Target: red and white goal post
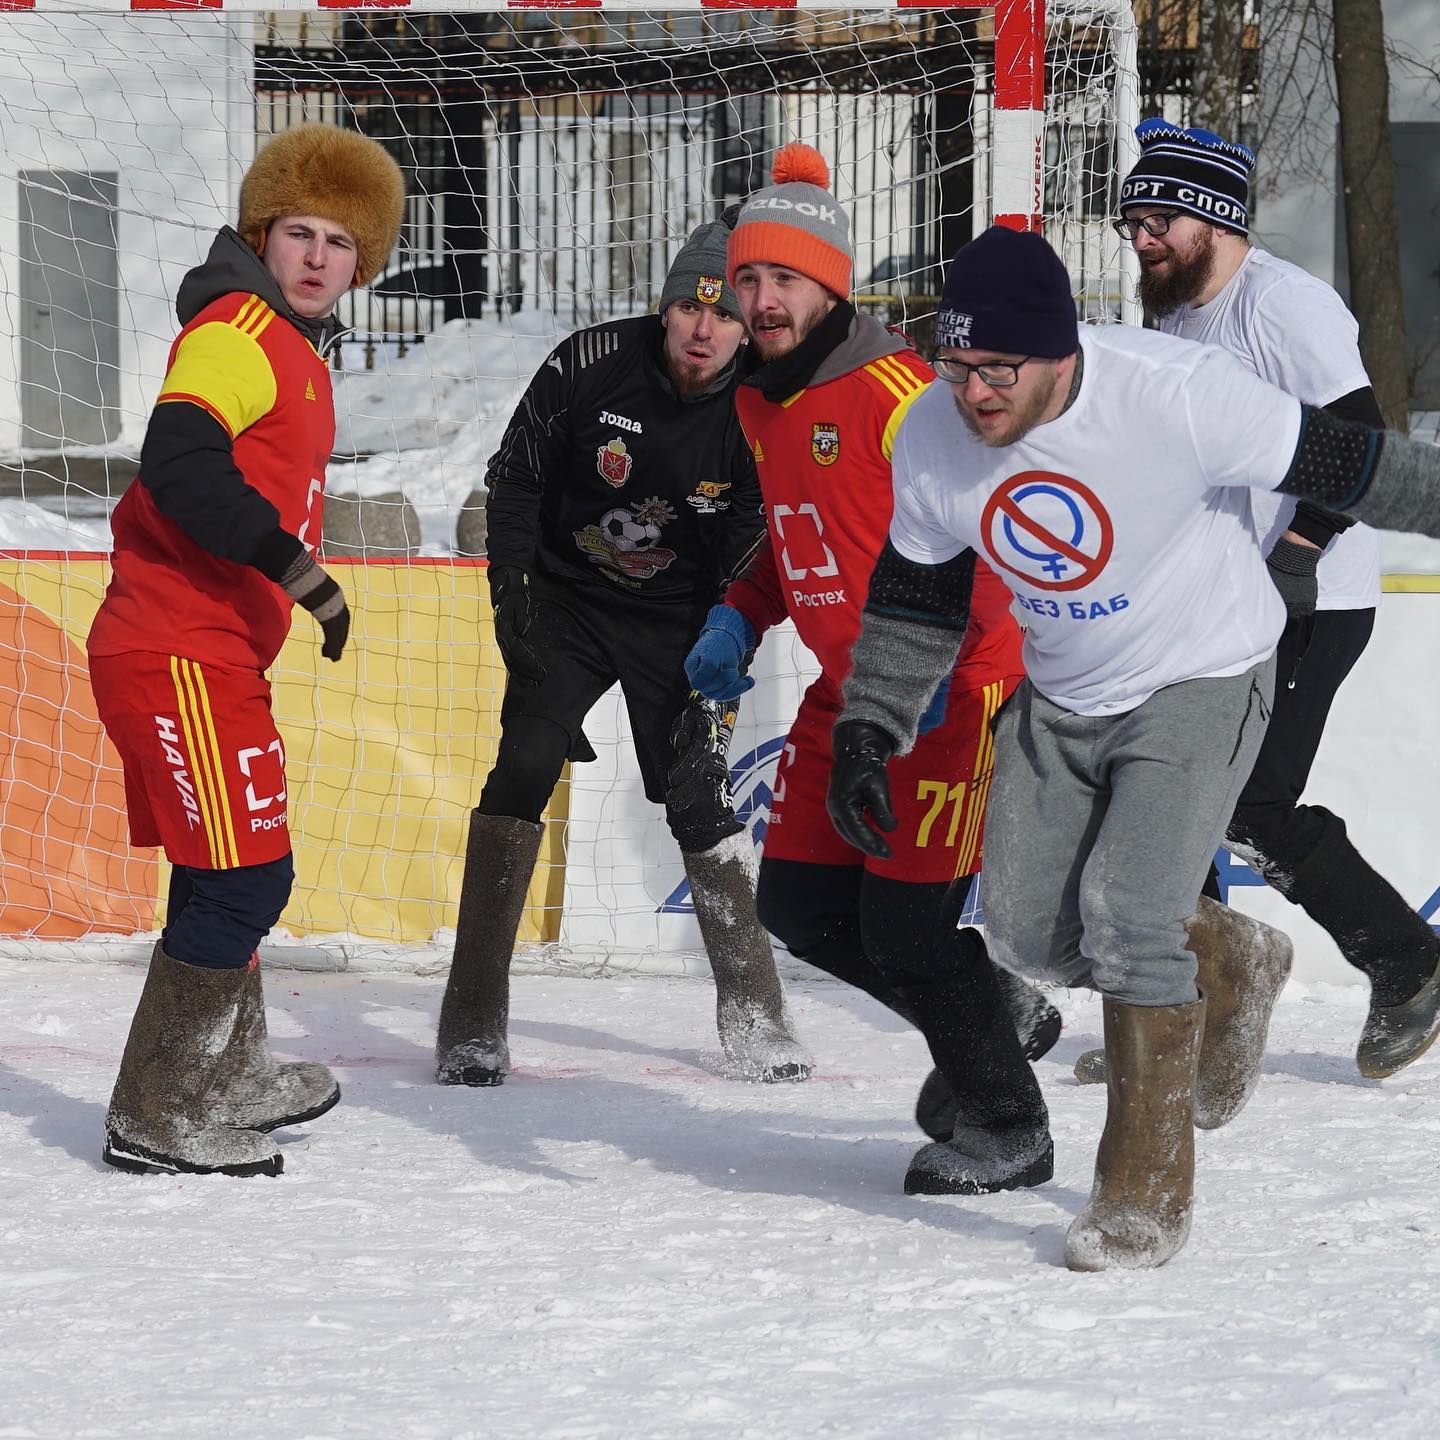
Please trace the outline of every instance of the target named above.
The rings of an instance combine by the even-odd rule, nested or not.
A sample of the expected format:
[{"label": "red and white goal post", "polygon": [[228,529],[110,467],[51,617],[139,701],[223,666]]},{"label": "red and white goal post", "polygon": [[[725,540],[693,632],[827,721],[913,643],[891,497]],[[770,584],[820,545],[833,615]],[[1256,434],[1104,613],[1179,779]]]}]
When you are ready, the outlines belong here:
[{"label": "red and white goal post", "polygon": [[[816,144],[853,219],[857,301],[923,339],[948,255],[991,221],[1043,230],[1066,258],[1086,320],[1120,320],[1130,304],[1129,252],[1106,227],[1116,177],[1128,167],[1137,100],[1135,26],[1127,0],[960,0],[945,8],[897,2],[848,11],[713,1],[664,6],[595,0],[236,4],[229,0],[0,0],[0,787],[0,949],[129,947],[159,924],[167,869],[154,853],[129,848],[117,764],[96,719],[84,662],[84,635],[107,581],[108,511],[130,476],[175,329],[174,292],[219,225],[233,221],[240,178],[265,136],[305,119],[334,119],[382,139],[405,169],[411,192],[401,245],[378,283],[347,298],[335,377],[339,452],[327,475],[327,551],[353,598],[357,628],[343,665],[320,667],[315,639],[301,623],[274,670],[299,879],[278,947],[298,959],[413,964],[447,956],[468,814],[493,756],[503,678],[491,641],[480,544],[460,521],[518,394],[559,334],[654,306],[669,260],[690,228],[767,180],[771,154],[790,139]],[[643,802],[619,697],[603,699],[585,728],[600,755],[558,792],[524,934],[543,963],[685,968],[698,950],[676,853],[658,811]],[[738,801],[759,836],[776,754],[811,661],[783,634],[769,641],[733,749]]]}]

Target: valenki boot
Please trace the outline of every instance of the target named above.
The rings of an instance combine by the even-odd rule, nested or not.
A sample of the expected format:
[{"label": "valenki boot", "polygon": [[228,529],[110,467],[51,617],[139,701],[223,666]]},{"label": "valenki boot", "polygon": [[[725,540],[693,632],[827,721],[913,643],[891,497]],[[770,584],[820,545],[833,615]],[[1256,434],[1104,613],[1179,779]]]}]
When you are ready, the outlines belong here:
[{"label": "valenki boot", "polygon": [[[1024,1058],[1033,1062],[1048,1053],[1060,1036],[1063,1018],[1038,988],[1023,978],[991,962],[997,984],[1018,1036]],[[915,1119],[918,1126],[935,1141],[951,1139],[957,1119],[957,1104],[943,1073],[935,1068],[924,1081],[916,1100]],[[978,931],[972,931],[976,943],[983,949],[984,942]]]},{"label": "valenki boot", "polygon": [[227,1089],[245,1062],[234,1043],[247,978],[245,969],[220,969],[189,965],[171,958],[157,941],[129,1035],[107,1115],[103,1160],[118,1168],[140,1173],[221,1173],[238,1176],[281,1174],[284,1161],[272,1142],[255,1129],[237,1128],[217,1106],[216,1096]]},{"label": "valenki boot", "polygon": [[701,852],[682,854],[697,918],[715,980],[718,1034],[725,1059],[740,1077],[765,1083],[806,1080],[813,1069],[813,1058],[796,1036],[775,963],[770,939],[756,917],[756,874],[753,844],[747,831],[742,831]]},{"label": "valenki boot", "polygon": [[1155,1268],[1165,1263],[1183,1247],[1190,1231],[1194,1183],[1194,1095],[1206,1001],[1167,1007],[1132,1006],[1107,997],[1103,1002],[1108,1103],[1107,1118],[1098,1149],[1092,1193],[1087,1209],[1073,1222],[1066,1236],[1066,1265],[1073,1271],[1097,1271],[1115,1268]]},{"label": "valenki boot", "polygon": [[1386,1078],[1420,1057],[1440,1038],[1440,940],[1423,917],[1356,851],[1340,818],[1326,812],[1322,836],[1314,851],[1292,873],[1274,872],[1271,883],[1330,934],[1346,960],[1371,980],[1370,1006],[1357,1049],[1356,1066],[1366,1078]]},{"label": "valenki boot", "polygon": [[510,1066],[508,1039],[509,972],[516,938],[542,835],[542,825],[513,817],[484,815],[477,810],[471,815],[454,953],[439,1018],[436,1048],[437,1081],[448,1085],[491,1086],[502,1084]]},{"label": "valenki boot", "polygon": [[270,1053],[259,954],[255,953],[247,967],[231,1050],[234,1063],[213,1096],[214,1106],[227,1124],[264,1133],[280,1127],[300,1124],[324,1114],[338,1103],[342,1092],[329,1068],[314,1062],[277,1062]]},{"label": "valenki boot", "polygon": [[906,1194],[982,1194],[1042,1184],[1053,1175],[1053,1146],[1048,1127],[1048,1113],[1035,1077],[1025,1058],[984,949],[968,930],[955,936],[963,958],[955,975],[940,982],[897,987],[897,992],[911,1011],[956,1102],[956,1119],[947,1138],[922,1148],[912,1159],[905,1181]]},{"label": "valenki boot", "polygon": [[[1230,1122],[1245,1106],[1258,1083],[1272,1011],[1291,970],[1293,943],[1280,931],[1202,896],[1195,915],[1187,924],[1189,947],[1197,956],[1197,987],[1207,1003],[1195,1098],[1195,1123],[1199,1129],[1216,1129]],[[1105,1083],[1105,1051],[1084,1052],[1074,1064],[1078,1083]]]}]

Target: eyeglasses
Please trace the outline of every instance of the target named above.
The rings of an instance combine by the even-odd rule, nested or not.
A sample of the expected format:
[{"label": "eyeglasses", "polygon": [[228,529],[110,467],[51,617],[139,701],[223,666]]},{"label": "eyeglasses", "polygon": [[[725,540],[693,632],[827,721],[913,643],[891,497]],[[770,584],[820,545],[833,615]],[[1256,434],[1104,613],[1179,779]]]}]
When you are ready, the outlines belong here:
[{"label": "eyeglasses", "polygon": [[978,374],[983,383],[994,388],[1010,388],[1018,382],[1020,367],[1035,357],[1029,357],[1013,362],[986,362],[976,365],[963,363],[948,357],[935,356],[932,363],[935,373],[943,380],[960,385],[967,383],[971,372]]},{"label": "eyeglasses", "polygon": [[1138,220],[1123,218],[1112,221],[1112,227],[1124,240],[1133,241],[1141,228],[1150,236],[1158,238],[1166,234],[1172,223],[1184,215],[1181,211],[1152,213]]}]

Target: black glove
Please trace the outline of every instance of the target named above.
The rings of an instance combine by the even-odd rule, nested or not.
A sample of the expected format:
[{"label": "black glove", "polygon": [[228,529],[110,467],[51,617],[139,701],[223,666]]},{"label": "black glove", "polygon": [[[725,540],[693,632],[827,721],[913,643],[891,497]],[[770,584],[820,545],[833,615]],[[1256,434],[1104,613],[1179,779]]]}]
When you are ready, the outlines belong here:
[{"label": "black glove", "polygon": [[1313,616],[1317,608],[1318,592],[1317,566],[1324,552],[1317,548],[1287,540],[1282,536],[1275,544],[1266,561],[1273,581],[1286,605],[1287,613],[1291,619]]},{"label": "black glove", "polygon": [[291,599],[311,613],[322,629],[322,655],[331,662],[341,658],[350,630],[350,614],[341,587],[314,559],[298,538],[278,528],[262,541],[250,563],[283,589]]},{"label": "black glove", "polygon": [[879,830],[890,834],[899,824],[892,810],[886,764],[894,752],[895,742],[883,729],[867,721],[848,721],[835,726],[832,739],[834,757],[827,798],[827,809],[838,833],[851,845],[873,858],[890,859],[891,847],[864,818],[867,808]]},{"label": "black glove", "polygon": [[682,813],[701,802],[713,803],[718,800],[725,809],[731,804],[728,751],[737,713],[735,704],[710,702],[693,690],[689,702],[671,728],[670,741],[677,759],[667,773],[666,808]]},{"label": "black glove", "polygon": [[492,565],[489,570],[491,596],[494,609],[494,627],[496,640],[506,667],[513,677],[538,685],[545,680],[547,672],[534,650],[523,638],[529,631],[532,619],[528,574],[518,566]]}]

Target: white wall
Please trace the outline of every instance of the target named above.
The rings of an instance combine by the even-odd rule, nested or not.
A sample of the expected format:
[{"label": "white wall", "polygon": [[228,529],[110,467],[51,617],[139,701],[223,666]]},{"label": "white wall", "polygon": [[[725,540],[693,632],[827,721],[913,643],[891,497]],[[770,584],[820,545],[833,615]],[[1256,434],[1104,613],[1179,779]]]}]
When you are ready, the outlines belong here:
[{"label": "white wall", "polygon": [[36,170],[115,171],[119,185],[120,352],[123,447],[138,447],[176,328],[172,299],[184,273],[205,253],[216,226],[233,220],[239,178],[253,151],[251,16],[65,13],[0,14],[0,369],[0,455],[19,445],[18,173]]}]

